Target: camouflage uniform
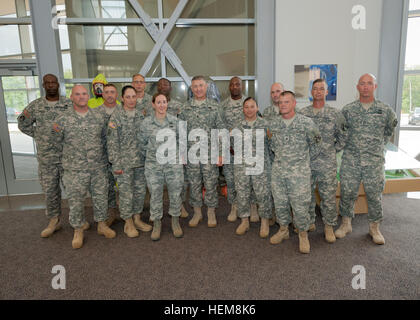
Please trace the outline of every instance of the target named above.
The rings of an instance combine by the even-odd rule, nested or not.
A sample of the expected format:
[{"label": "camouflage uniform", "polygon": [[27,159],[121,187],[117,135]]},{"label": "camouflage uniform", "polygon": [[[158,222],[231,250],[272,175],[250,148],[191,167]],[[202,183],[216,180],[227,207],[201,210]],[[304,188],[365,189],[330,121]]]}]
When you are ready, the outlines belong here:
[{"label": "camouflage uniform", "polygon": [[[178,119],[174,116],[167,114],[166,118],[161,122],[153,115],[145,119],[142,124],[140,131],[140,142],[144,147],[142,152],[145,157],[145,174],[148,188],[151,194],[150,205],[150,217],[152,221],[161,220],[163,216],[163,189],[165,184],[167,185],[169,200],[169,214],[177,218],[181,213],[181,192],[184,181],[183,165],[177,160],[175,164],[170,163],[166,164],[159,164],[157,157],[157,151],[164,142],[158,142],[156,137],[160,129],[170,129],[176,134],[178,126]],[[176,144],[174,146],[176,151]]]},{"label": "camouflage uniform", "polygon": [[264,109],[263,114],[262,114],[264,118],[269,119],[275,117],[280,116],[279,109],[280,108],[274,105],[272,105]]},{"label": "camouflage uniform", "polygon": [[321,108],[319,112],[315,113],[312,104],[298,111],[303,115],[311,118],[318,127],[322,138],[320,155],[311,164],[312,199],[309,210],[311,217],[311,224],[315,224],[315,206],[316,204],[314,191],[317,184],[319,193],[321,198],[321,213],[323,217],[323,221],[325,225],[335,226],[337,222],[336,197],[337,183],[337,168],[336,153],[343,149],[345,141],[345,133],[344,129],[345,121],[343,116],[340,111],[326,104]]},{"label": "camouflage uniform", "polygon": [[175,99],[170,99],[169,103],[168,101],[167,113],[172,115],[176,117],[180,114],[183,106],[183,103]]},{"label": "camouflage uniform", "polygon": [[107,166],[108,162],[107,156],[105,152],[106,138],[106,119],[101,112],[89,108],[87,114],[83,116],[77,113],[74,108],[70,108],[67,112],[58,117],[52,127],[55,133],[55,138],[62,148],[62,163],[64,171],[63,182],[68,198],[70,211],[69,216],[70,225],[77,230],[82,227],[86,221],[84,214],[84,203],[88,190],[92,197],[94,219],[97,223],[108,219],[108,212],[107,208],[108,196]]},{"label": "camouflage uniform", "polygon": [[[226,129],[230,131],[235,128],[236,124],[240,123],[244,119],[243,110],[243,101],[247,98],[243,95],[240,99],[236,100],[232,100],[230,97],[223,101],[220,107],[220,114],[223,121]],[[230,204],[234,204],[236,201],[236,195],[234,173],[234,164],[233,166],[234,158],[232,153],[230,159],[230,164],[223,164],[223,171],[227,186],[227,199]],[[233,148],[233,145],[230,146]]]},{"label": "camouflage uniform", "polygon": [[238,217],[245,218],[250,216],[250,205],[252,202],[251,198],[253,193],[256,195],[257,202],[259,206],[258,212],[260,217],[268,219],[272,216],[272,203],[270,182],[271,168],[271,163],[268,154],[267,121],[259,117],[255,121],[251,126],[243,119],[236,127],[242,132],[243,140],[243,149],[245,146],[245,141],[246,137],[244,134],[244,129],[252,129],[252,155],[256,155],[256,130],[259,129],[264,130],[264,154],[261,163],[256,164],[263,167],[262,173],[255,175],[246,175],[246,168],[251,168],[256,166],[246,164],[244,158],[241,164],[234,164],[234,174],[236,190],[238,211]]},{"label": "camouflage uniform", "polygon": [[64,97],[60,97],[55,106],[50,107],[45,98],[40,98],[33,101],[25,108],[18,118],[18,127],[24,133],[34,138],[37,146],[38,173],[41,186],[46,198],[46,215],[49,219],[61,215],[61,196],[60,181],[62,180],[63,172],[59,148],[52,139],[52,125],[57,116],[58,116],[72,107],[72,101]]},{"label": "camouflage uniform", "polygon": [[[211,157],[210,146],[211,129],[222,129],[224,126],[223,121],[221,120],[217,103],[208,99],[204,103],[200,105],[193,99],[185,104],[179,116],[179,120],[187,121],[187,135],[194,129],[201,129],[207,132],[208,138],[208,144],[209,156],[207,164],[200,163],[195,165],[189,161],[186,166],[186,171],[187,177],[190,187],[190,195],[189,202],[192,207],[202,207],[202,181],[206,190],[204,200],[205,205],[210,208],[216,208],[218,204],[217,186],[219,173],[217,165],[211,164],[210,157]],[[196,143],[188,141],[188,149]]]},{"label": "camouflage uniform", "polygon": [[269,120],[269,138],[270,147],[274,154],[274,160],[272,164],[272,169],[271,184],[275,207],[277,220],[281,226],[287,226],[291,221],[290,205],[294,213],[293,220],[294,225],[301,231],[308,231],[310,224],[310,219],[309,208],[311,201],[311,175],[310,160],[316,158],[320,151],[320,147],[321,137],[317,127],[311,119],[297,113],[292,121],[287,127],[282,117]]},{"label": "camouflage uniform", "polygon": [[143,98],[141,101],[137,100],[136,107],[138,110],[142,111],[143,115],[146,116],[150,115],[154,113],[154,110],[152,104],[152,96],[146,93],[145,92]]},{"label": "camouflage uniform", "polygon": [[[109,181],[108,190],[108,208],[117,208],[116,193],[116,180],[114,177],[112,170],[111,163],[109,162],[107,167],[108,169],[108,183]],[[112,113],[111,114],[107,114],[106,110],[109,109],[102,104],[101,106],[97,107],[99,111],[103,113],[106,118],[108,123],[108,121],[112,114],[116,109],[119,104],[112,109]],[[106,154],[108,154],[108,152],[106,149]]]},{"label": "camouflage uniform", "polygon": [[144,172],[144,159],[141,152],[143,147],[138,138],[139,131],[143,121],[144,117],[141,111],[135,109],[134,116],[130,116],[122,106],[117,106],[108,123],[107,140],[108,156],[111,163],[113,172],[120,170],[124,172],[118,175],[114,173],[119,187],[119,195],[120,203],[119,208],[121,218],[125,220],[129,219],[135,214],[140,214],[143,210],[144,201],[146,194],[146,184]]},{"label": "camouflage uniform", "polygon": [[344,149],[340,171],[340,181],[341,187],[340,194],[340,215],[354,218],[354,204],[357,198],[360,183],[363,182],[365,192],[368,204],[368,222],[378,222],[382,220],[383,216],[382,203],[382,194],[385,185],[384,168],[385,157],[384,159],[385,145],[393,134],[397,123],[396,115],[392,109],[387,105],[377,100],[366,111],[362,106],[359,100],[357,100],[343,107],[342,112],[346,121],[347,133],[348,135]]}]

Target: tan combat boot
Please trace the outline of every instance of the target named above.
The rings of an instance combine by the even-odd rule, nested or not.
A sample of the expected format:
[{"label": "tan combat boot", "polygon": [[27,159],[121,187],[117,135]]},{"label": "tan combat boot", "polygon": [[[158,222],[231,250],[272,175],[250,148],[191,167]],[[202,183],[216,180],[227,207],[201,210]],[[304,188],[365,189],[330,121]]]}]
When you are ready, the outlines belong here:
[{"label": "tan combat boot", "polygon": [[349,217],[344,216],[343,218],[342,216],[342,222],[340,226],[335,232],[335,234],[336,238],[340,239],[345,237],[347,233],[351,233],[352,231],[351,218]]},{"label": "tan combat boot", "polygon": [[181,208],[181,213],[180,217],[183,218],[187,218],[189,214],[188,213],[188,212],[185,208],[183,204]]},{"label": "tan combat boot", "polygon": [[156,241],[158,241],[160,239],[161,229],[161,220],[155,220],[153,223],[153,230],[151,234],[151,240]]},{"label": "tan combat boot", "polygon": [[208,208],[207,212],[208,222],[208,227],[212,228],[217,226],[216,214],[215,213],[215,208]]},{"label": "tan combat boot", "polygon": [[302,253],[310,253],[310,244],[308,238],[308,232],[306,231],[300,231],[299,234],[299,251]]},{"label": "tan combat boot", "polygon": [[46,238],[46,237],[50,237],[54,232],[59,230],[61,229],[61,225],[58,217],[54,217],[52,218],[51,218],[48,225],[41,233],[41,237]]},{"label": "tan combat boot", "polygon": [[277,233],[273,235],[270,239],[270,243],[273,244],[278,244],[282,242],[283,240],[288,239],[289,239],[289,231],[288,226],[280,226],[280,227]]},{"label": "tan combat boot", "polygon": [[237,227],[236,232],[237,235],[244,235],[249,229],[249,219],[247,216],[246,218],[242,218],[241,221],[240,225]]},{"label": "tan combat boot", "polygon": [[83,228],[79,228],[74,230],[74,237],[72,241],[72,245],[73,249],[78,249],[82,247],[83,245]]},{"label": "tan combat boot", "polygon": [[124,231],[124,232],[128,237],[132,238],[137,237],[139,236],[139,232],[136,229],[133,222],[133,220],[130,216],[130,218],[125,220]]},{"label": "tan combat boot", "polygon": [[251,204],[251,211],[250,209],[251,213],[250,220],[252,222],[259,222],[259,217],[258,213],[257,206],[256,204]]},{"label": "tan combat boot", "polygon": [[261,218],[261,223],[259,236],[262,238],[267,238],[269,234],[269,219],[263,218]]},{"label": "tan combat boot", "polygon": [[103,235],[107,238],[115,238],[116,234],[114,230],[111,229],[107,226],[105,221],[100,221],[102,222],[98,222],[98,226],[97,231],[99,235]]},{"label": "tan combat boot", "polygon": [[196,227],[201,220],[202,220],[203,216],[202,217],[201,207],[194,207],[194,213],[193,217],[189,222],[189,226],[192,227]]},{"label": "tan combat boot", "polygon": [[134,224],[136,228],[143,232],[148,232],[152,230],[152,226],[146,223],[141,220],[140,214],[135,214],[134,217]]},{"label": "tan combat boot", "polygon": [[173,235],[177,238],[181,238],[183,236],[183,232],[179,223],[179,217],[172,217],[171,224]]},{"label": "tan combat boot", "polygon": [[236,204],[232,204],[231,206],[231,210],[227,218],[227,219],[229,222],[233,222],[237,220],[237,208]]},{"label": "tan combat boot", "polygon": [[369,234],[372,236],[373,242],[379,245],[381,245],[385,244],[385,240],[379,229],[379,222],[369,223]]},{"label": "tan combat boot", "polygon": [[324,232],[326,241],[330,243],[334,243],[336,240],[336,238],[334,232],[333,227],[329,225],[325,225],[324,228]]}]

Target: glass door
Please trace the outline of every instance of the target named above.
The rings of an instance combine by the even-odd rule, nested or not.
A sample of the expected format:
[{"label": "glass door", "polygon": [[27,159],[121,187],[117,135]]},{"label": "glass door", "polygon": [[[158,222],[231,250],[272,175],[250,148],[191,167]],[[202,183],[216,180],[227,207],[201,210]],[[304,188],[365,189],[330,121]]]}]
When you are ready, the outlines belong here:
[{"label": "glass door", "polygon": [[9,76],[3,69],[0,75],[0,138],[1,154],[2,158],[0,162],[0,182],[2,185],[0,193],[6,191],[8,195],[40,193],[42,192],[38,179],[38,165],[36,157],[36,146],[33,138],[24,134],[18,129],[17,118],[26,106],[32,101],[40,97],[39,83],[38,77],[33,75],[32,70],[12,71]]}]

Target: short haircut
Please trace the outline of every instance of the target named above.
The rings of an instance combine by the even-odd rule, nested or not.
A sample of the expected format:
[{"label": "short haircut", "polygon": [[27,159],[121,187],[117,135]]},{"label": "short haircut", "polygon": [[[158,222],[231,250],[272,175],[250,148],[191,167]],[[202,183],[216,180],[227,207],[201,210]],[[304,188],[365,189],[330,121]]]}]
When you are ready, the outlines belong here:
[{"label": "short haircut", "polygon": [[137,73],[137,74],[132,75],[132,79],[133,81],[135,77],[140,76],[144,79],[146,78],[141,74]]},{"label": "short haircut", "polygon": [[206,81],[205,77],[201,75],[196,75],[198,76],[194,76],[191,81],[200,80]]},{"label": "short haircut", "polygon": [[325,89],[328,89],[328,85],[326,79],[322,79],[321,78],[314,80],[312,84],[312,89],[316,83],[322,83],[322,81],[325,85]]},{"label": "short haircut", "polygon": [[134,87],[130,85],[127,85],[122,88],[122,92],[121,96],[124,96],[125,92],[127,91],[125,90],[132,89],[136,92],[135,88]]},{"label": "short haircut", "polygon": [[168,99],[165,94],[157,92],[157,93],[154,94],[152,98],[152,102],[155,103],[157,97],[160,95],[164,96],[167,100],[168,102]]},{"label": "short haircut", "polygon": [[293,96],[294,99],[296,99],[296,96],[294,92],[290,91],[283,91],[280,95],[280,96],[284,96],[288,94]]},{"label": "short haircut", "polygon": [[107,87],[112,87],[116,89],[117,90],[116,86],[115,85],[111,83],[108,83],[104,85],[104,89]]},{"label": "short haircut", "polygon": [[166,78],[161,78],[157,81],[159,82],[163,80],[166,81],[171,85],[171,81]]},{"label": "short haircut", "polygon": [[243,105],[244,106],[246,102],[252,100],[256,103],[256,104],[258,108],[258,104],[257,101],[252,97],[250,96],[248,97],[244,100]]}]

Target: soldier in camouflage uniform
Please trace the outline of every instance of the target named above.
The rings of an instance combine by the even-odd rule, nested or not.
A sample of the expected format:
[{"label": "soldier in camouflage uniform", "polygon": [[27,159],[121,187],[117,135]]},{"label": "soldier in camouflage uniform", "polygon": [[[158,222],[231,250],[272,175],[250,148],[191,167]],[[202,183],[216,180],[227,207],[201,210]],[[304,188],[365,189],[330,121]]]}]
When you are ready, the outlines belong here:
[{"label": "soldier in camouflage uniform", "polygon": [[[183,103],[178,100],[171,98],[171,90],[172,92],[171,82],[165,78],[161,78],[157,84],[157,92],[165,95],[168,102],[168,106],[167,113],[173,115],[177,117],[180,113],[183,106]],[[188,218],[188,213],[185,207],[184,203],[186,203],[186,197],[188,186],[188,182],[186,178],[185,170],[185,166],[183,167],[184,173],[184,183],[182,191],[181,196],[183,203],[181,207],[181,218]],[[154,110],[153,113],[154,115]]]},{"label": "soldier in camouflage uniform", "polygon": [[321,137],[317,127],[311,119],[299,114],[295,113],[296,100],[293,92],[289,91],[285,91],[281,94],[280,101],[280,109],[281,117],[275,118],[269,120],[269,143],[275,157],[272,166],[271,184],[277,218],[280,225],[280,229],[275,235],[270,238],[270,243],[277,244],[284,239],[289,239],[289,233],[288,226],[291,221],[290,205],[294,213],[293,218],[294,225],[299,229],[299,250],[303,253],[310,253],[310,246],[307,233],[310,225],[310,219],[309,208],[311,201],[311,174],[310,161],[315,159],[320,152],[320,147]]},{"label": "soldier in camouflage uniform", "polygon": [[[242,80],[238,77],[232,77],[229,83],[230,96],[221,103],[220,108],[220,114],[226,128],[230,132],[234,129],[236,124],[240,123],[244,119],[243,112],[243,103],[246,97],[242,95]],[[225,163],[223,166],[223,172],[227,186],[227,199],[231,206],[231,210],[228,216],[228,221],[232,222],[237,220],[237,209],[235,183],[234,174],[233,155],[231,151],[230,163]],[[231,146],[231,150],[233,150],[233,146]]]},{"label": "soldier in camouflage uniform", "polygon": [[[181,108],[182,110],[183,103],[174,98],[171,97],[171,92],[172,90],[171,83],[168,79],[164,78],[161,78],[157,83],[157,93],[160,93],[166,96],[168,102],[167,113],[172,115],[176,117],[181,113]],[[150,115],[154,114],[154,109],[153,109]]]},{"label": "soldier in camouflage uniform", "polygon": [[[114,84],[106,83],[103,88],[103,95],[104,103],[98,107],[98,111],[102,112],[106,118],[108,123],[110,117],[117,108],[116,107],[120,105],[117,101],[118,92]],[[112,168],[110,163],[108,163],[108,180],[109,184],[108,189],[108,204],[109,218],[106,225],[110,226],[116,217],[117,213],[116,186],[116,181],[114,177],[112,172]],[[105,154],[108,154],[107,150]]]},{"label": "soldier in camouflage uniform", "polygon": [[48,237],[60,228],[59,219],[61,212],[61,195],[60,182],[62,178],[63,172],[58,146],[54,144],[51,139],[52,135],[52,124],[57,116],[61,114],[73,105],[71,100],[64,97],[59,97],[59,85],[57,77],[51,74],[48,74],[43,77],[43,87],[47,96],[32,101],[23,111],[18,118],[18,128],[24,133],[34,138],[37,146],[38,173],[41,186],[46,198],[46,215],[49,220],[49,225],[41,233],[41,237]]},{"label": "soldier in camouflage uniform", "polygon": [[[264,238],[269,236],[269,219],[272,214],[272,203],[270,183],[271,165],[268,151],[267,128],[267,121],[257,116],[258,108],[256,101],[252,98],[248,98],[244,100],[243,109],[244,119],[239,122],[236,127],[241,133],[241,137],[243,137],[243,149],[252,146],[252,152],[251,156],[256,157],[256,164],[249,164],[244,155],[241,163],[234,164],[234,176],[237,195],[238,211],[238,215],[241,219],[241,223],[236,230],[236,234],[241,235],[249,230],[249,225],[250,209],[252,190],[255,193],[259,207],[259,213],[261,220],[260,237]],[[263,133],[263,150],[257,150],[257,134]],[[248,136],[246,132],[248,132],[252,129],[252,134]],[[252,175],[249,170],[257,170]]]},{"label": "soldier in camouflage uniform", "polygon": [[135,88],[137,95],[137,99],[136,108],[142,111],[143,115],[145,116],[150,115],[153,111],[151,100],[152,98],[150,95],[145,92],[146,86],[146,82],[144,76],[140,74],[135,74],[132,78],[132,83],[131,85]]},{"label": "soldier in camouflage uniform", "polygon": [[[224,125],[219,113],[219,107],[217,103],[206,98],[207,84],[202,76],[197,76],[192,79],[192,83],[191,87],[194,95],[194,98],[186,103],[182,109],[179,119],[187,122],[187,136],[193,129],[200,129],[205,131],[208,136],[208,164],[203,163],[193,164],[189,158],[186,168],[187,178],[190,185],[190,196],[189,201],[194,210],[193,218],[189,222],[189,226],[194,227],[198,225],[202,218],[201,208],[203,203],[202,198],[202,182],[204,182],[205,192],[204,202],[208,208],[207,214],[208,216],[208,227],[214,227],[217,225],[215,209],[218,205],[217,185],[219,172],[217,165],[211,163],[210,158],[211,154],[210,149],[210,145],[211,129],[222,129]],[[188,147],[194,146],[195,142],[188,141]],[[222,165],[220,160],[218,166]]]},{"label": "soldier in camouflage uniform", "polygon": [[312,198],[309,211],[311,216],[311,225],[309,230],[315,230],[315,188],[318,184],[318,189],[321,199],[320,207],[325,227],[324,228],[325,238],[327,242],[332,243],[336,241],[333,228],[337,223],[336,197],[337,183],[337,168],[336,153],[343,149],[345,141],[345,134],[344,127],[345,121],[341,112],[325,103],[325,99],[328,93],[328,85],[324,79],[318,79],[313,82],[311,91],[314,103],[298,111],[305,116],[311,118],[318,127],[322,138],[320,155],[311,163],[312,181]]},{"label": "soldier in camouflage uniform", "polygon": [[[145,173],[148,188],[151,194],[150,207],[150,215],[153,222],[153,230],[150,238],[155,241],[160,239],[161,229],[161,220],[163,216],[163,188],[166,183],[169,199],[169,213],[172,218],[172,227],[173,235],[178,238],[184,235],[179,223],[179,217],[181,213],[181,192],[184,181],[183,172],[183,166],[178,159],[177,154],[177,140],[178,119],[174,116],[167,113],[167,107],[168,103],[165,95],[157,92],[152,99],[153,107],[156,113],[146,118],[142,124],[140,132],[140,142],[143,146],[142,151],[145,157]],[[169,130],[173,135],[167,142],[159,141],[158,136],[164,132],[161,130]],[[164,143],[167,145],[168,155],[171,159],[164,159],[165,155],[160,152]]]},{"label": "soldier in camouflage uniform", "polygon": [[71,98],[74,106],[57,118],[52,126],[54,133],[54,138],[62,149],[62,163],[64,171],[63,182],[68,198],[70,211],[69,216],[70,224],[75,230],[72,244],[73,248],[81,248],[83,244],[83,226],[85,222],[84,207],[85,198],[89,190],[92,197],[94,219],[98,224],[98,233],[108,238],[115,238],[115,232],[107,226],[105,222],[108,218],[108,192],[107,169],[108,160],[105,151],[107,122],[102,113],[95,109],[90,109],[87,104],[89,97],[87,89],[81,85],[75,85],[72,90]]},{"label": "soldier in camouflage uniform", "polygon": [[283,84],[279,83],[274,83],[271,87],[270,93],[272,101],[272,105],[264,109],[263,113],[263,117],[267,119],[278,116],[280,115],[279,108],[280,94],[284,91],[284,87]]},{"label": "soldier in camouflage uniform", "polygon": [[354,204],[358,196],[359,185],[362,181],[365,190],[368,206],[369,233],[376,244],[384,244],[385,240],[379,229],[379,223],[383,219],[382,194],[385,185],[384,168],[384,156],[385,146],[392,136],[397,125],[396,113],[389,106],[375,99],[374,93],[377,87],[376,78],[370,74],[364,74],[358,81],[357,88],[359,95],[359,99],[343,107],[342,112],[346,121],[348,135],[344,149],[340,171],[340,214],[342,218],[342,225],[335,231],[336,238],[343,238],[348,233],[352,231],[351,220],[354,216]]},{"label": "soldier in camouflage uniform", "polygon": [[144,172],[144,159],[141,152],[142,145],[139,141],[138,136],[144,117],[141,111],[136,108],[136,90],[131,86],[125,86],[122,90],[122,96],[123,106],[119,106],[109,119],[108,125],[107,142],[108,156],[112,166],[112,170],[118,183],[120,204],[120,216],[125,221],[124,232],[129,237],[139,237],[136,227],[145,232],[151,231],[151,226],[141,221],[140,214],[143,210],[144,201],[146,194],[146,184]]}]

